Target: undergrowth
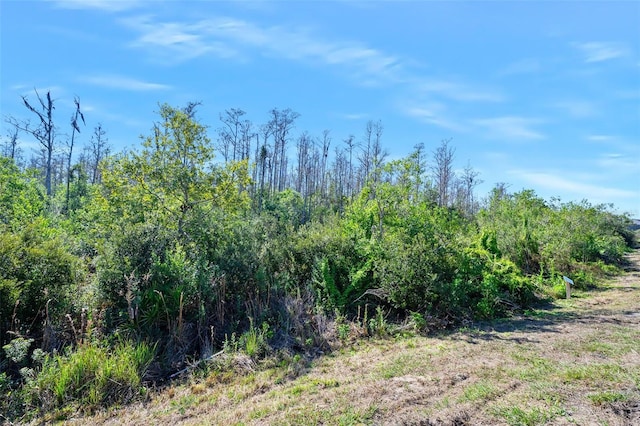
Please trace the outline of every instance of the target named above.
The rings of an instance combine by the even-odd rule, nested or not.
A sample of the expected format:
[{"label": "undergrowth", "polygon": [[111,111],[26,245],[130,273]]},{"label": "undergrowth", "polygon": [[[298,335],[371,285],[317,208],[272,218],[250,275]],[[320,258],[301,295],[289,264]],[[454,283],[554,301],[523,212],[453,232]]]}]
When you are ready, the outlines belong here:
[{"label": "undergrowth", "polygon": [[46,413],[57,413],[78,410],[88,413],[105,406],[125,404],[145,396],[147,392],[144,379],[145,373],[154,357],[154,347],[143,342],[139,343],[121,342],[112,348],[96,344],[87,344],[65,354],[55,354],[45,356],[39,371],[24,372],[24,385],[19,396],[23,398],[26,416],[38,415]]}]

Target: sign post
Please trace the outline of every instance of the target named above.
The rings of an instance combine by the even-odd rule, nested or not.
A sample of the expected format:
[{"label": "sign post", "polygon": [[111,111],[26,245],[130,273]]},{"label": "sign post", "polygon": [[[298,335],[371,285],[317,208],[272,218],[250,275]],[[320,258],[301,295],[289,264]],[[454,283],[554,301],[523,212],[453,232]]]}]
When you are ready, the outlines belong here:
[{"label": "sign post", "polygon": [[566,287],[566,299],[570,299],[571,295],[571,286],[574,285],[574,281],[569,278],[565,276],[563,276],[563,280],[565,281]]}]

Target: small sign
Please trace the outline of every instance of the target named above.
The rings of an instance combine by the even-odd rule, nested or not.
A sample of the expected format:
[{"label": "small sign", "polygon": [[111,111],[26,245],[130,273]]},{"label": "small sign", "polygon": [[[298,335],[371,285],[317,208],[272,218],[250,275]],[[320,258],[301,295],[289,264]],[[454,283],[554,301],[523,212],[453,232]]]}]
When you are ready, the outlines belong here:
[{"label": "small sign", "polygon": [[563,280],[565,281],[566,287],[566,298],[569,299],[570,299],[571,295],[571,285],[574,285],[574,281],[569,278],[565,276],[563,276]]}]

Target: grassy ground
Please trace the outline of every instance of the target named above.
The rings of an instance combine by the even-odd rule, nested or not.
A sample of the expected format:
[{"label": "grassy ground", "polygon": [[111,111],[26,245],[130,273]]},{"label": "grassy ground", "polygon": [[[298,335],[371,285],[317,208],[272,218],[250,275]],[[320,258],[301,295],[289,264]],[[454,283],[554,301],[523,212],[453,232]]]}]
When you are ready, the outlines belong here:
[{"label": "grassy ground", "polygon": [[522,317],[474,325],[434,337],[411,336],[392,339],[364,340],[313,360],[291,358],[258,367],[242,357],[226,360],[235,364],[234,372],[200,374],[179,385],[155,393],[148,402],[102,413],[89,418],[71,419],[69,424],[206,424],[287,425],[316,424],[339,425],[370,424],[409,425],[566,425],[640,425],[640,251],[629,257],[632,263],[627,272],[602,289],[585,294],[578,292],[571,300],[561,300],[545,308],[532,310]]}]

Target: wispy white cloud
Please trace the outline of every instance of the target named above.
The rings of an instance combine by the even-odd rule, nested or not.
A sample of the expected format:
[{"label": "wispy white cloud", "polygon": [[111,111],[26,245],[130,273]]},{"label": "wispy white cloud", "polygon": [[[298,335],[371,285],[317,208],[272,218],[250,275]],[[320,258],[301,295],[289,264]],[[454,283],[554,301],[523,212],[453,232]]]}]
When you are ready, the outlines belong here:
[{"label": "wispy white cloud", "polygon": [[471,120],[472,123],[480,128],[483,133],[490,137],[507,141],[538,140],[546,137],[534,128],[534,126],[541,123],[541,120],[531,118],[515,116],[502,116],[500,117],[477,119]]},{"label": "wispy white cloud", "polygon": [[47,0],[59,8],[81,10],[100,10],[110,12],[119,12],[128,10],[139,7],[143,2],[140,0]]},{"label": "wispy white cloud", "polygon": [[587,136],[587,140],[594,142],[608,142],[614,139],[614,137],[610,135],[594,134],[595,135],[591,135]]},{"label": "wispy white cloud", "polygon": [[425,123],[446,129],[451,131],[460,132],[465,130],[464,125],[448,116],[448,112],[445,106],[440,103],[433,102],[419,105],[401,105],[401,110],[407,115],[415,118]]},{"label": "wispy white cloud", "polygon": [[538,59],[530,58],[526,58],[521,60],[508,64],[504,69],[499,72],[499,75],[506,76],[510,75],[529,74],[539,72],[543,69],[540,62]]},{"label": "wispy white cloud", "polygon": [[637,175],[633,178],[634,182],[640,174],[640,140],[636,137],[629,137],[622,135],[600,134],[592,134],[586,136],[586,140],[599,150],[606,149],[609,153],[601,153],[599,159],[594,165],[602,168],[602,174],[607,176],[614,175],[619,175],[631,170]]},{"label": "wispy white cloud", "polygon": [[572,45],[581,51],[587,63],[601,62],[625,56],[629,53],[628,48],[621,43],[603,42],[586,42],[584,43],[575,43]]},{"label": "wispy white cloud", "polygon": [[449,99],[457,101],[470,102],[478,101],[489,102],[500,102],[504,100],[504,95],[496,90],[483,90],[472,87],[463,84],[450,81],[440,80],[428,80],[417,84],[417,89],[423,92],[437,94]]},{"label": "wispy white cloud", "polygon": [[171,89],[171,86],[163,84],[148,82],[120,75],[96,75],[92,76],[85,76],[78,79],[81,81],[93,85],[114,89],[129,91],[147,91],[166,90]]},{"label": "wispy white cloud", "polygon": [[571,117],[574,118],[587,118],[595,116],[599,113],[598,109],[594,103],[589,101],[581,100],[566,100],[557,102],[552,106],[563,111]]},{"label": "wispy white cloud", "polygon": [[21,96],[25,96],[28,98],[32,98],[35,100],[37,96],[36,91],[41,97],[45,98],[48,91],[54,100],[58,99],[66,93],[65,89],[61,86],[57,85],[48,85],[37,87],[31,86],[24,84],[15,84],[11,86],[10,85],[10,89],[16,92]]},{"label": "wispy white cloud", "polygon": [[[130,46],[147,52],[166,61],[168,65],[194,59],[210,57],[243,61],[251,61],[257,57],[273,58],[335,71],[354,83],[364,87],[379,86],[395,87],[399,91],[408,94],[398,109],[405,114],[426,123],[454,131],[465,131],[459,120],[453,119],[444,104],[448,107],[457,103],[493,103],[505,101],[506,97],[499,89],[485,87],[454,79],[431,78],[418,71],[420,65],[407,58],[389,53],[358,41],[334,39],[320,36],[308,28],[297,26],[266,25],[230,17],[218,17],[186,22],[161,20],[150,16],[139,16],[120,20],[137,34]],[[521,131],[519,135],[530,139],[540,136],[531,132]]]},{"label": "wispy white cloud", "polygon": [[524,170],[511,170],[510,174],[518,177],[537,187],[560,192],[564,192],[572,196],[572,198],[581,198],[588,199],[600,202],[605,202],[620,199],[634,200],[638,193],[628,190],[597,185],[580,181],[567,179],[566,174],[543,172],[536,172]]},{"label": "wispy white cloud", "polygon": [[158,22],[149,17],[141,16],[126,18],[121,21],[124,25],[139,33],[137,39],[130,43],[130,47],[146,49],[153,55],[157,56],[170,63],[177,63],[203,56],[207,54],[211,54],[224,59],[237,56],[238,52],[226,43],[211,39],[207,36],[212,30],[206,21],[197,22],[193,24],[173,22]]},{"label": "wispy white cloud", "polygon": [[14,84],[9,86],[9,89],[13,91],[20,91],[28,88],[28,86],[24,84]]},{"label": "wispy white cloud", "polygon": [[598,165],[602,168],[609,171],[614,171],[619,174],[628,173],[635,173],[640,177],[640,163],[638,162],[638,158],[633,158],[628,155],[620,153],[609,153],[601,156],[598,160]]},{"label": "wispy white cloud", "polygon": [[342,114],[338,114],[339,117],[343,119],[350,120],[361,120],[367,117],[368,115],[364,113],[344,113]]},{"label": "wispy white cloud", "polygon": [[[619,152],[602,154],[596,161],[596,167],[600,168],[603,174],[609,176],[616,176],[622,179],[626,177],[632,181],[637,183],[637,177],[640,176],[640,156],[637,151],[635,155],[630,152],[623,153]],[[640,197],[640,186],[639,189],[639,195]]]},{"label": "wispy white cloud", "polygon": [[17,141],[17,146],[21,153],[23,154],[27,152],[32,152],[30,153],[36,152],[42,149],[43,147],[38,141],[33,138],[25,138],[19,137]]},{"label": "wispy white cloud", "polygon": [[404,66],[399,58],[357,42],[347,41],[328,41],[312,36],[306,29],[275,26],[262,26],[243,20],[231,18],[204,19],[193,23],[167,22],[156,21],[149,17],[137,17],[123,20],[124,24],[138,32],[140,36],[130,45],[139,48],[147,48],[152,52],[162,49],[169,53],[167,57],[175,61],[182,61],[208,55],[213,55],[223,58],[243,58],[247,49],[254,49],[253,54],[272,56],[298,61],[347,68],[352,76],[364,84],[376,84],[382,81],[400,81]]}]

